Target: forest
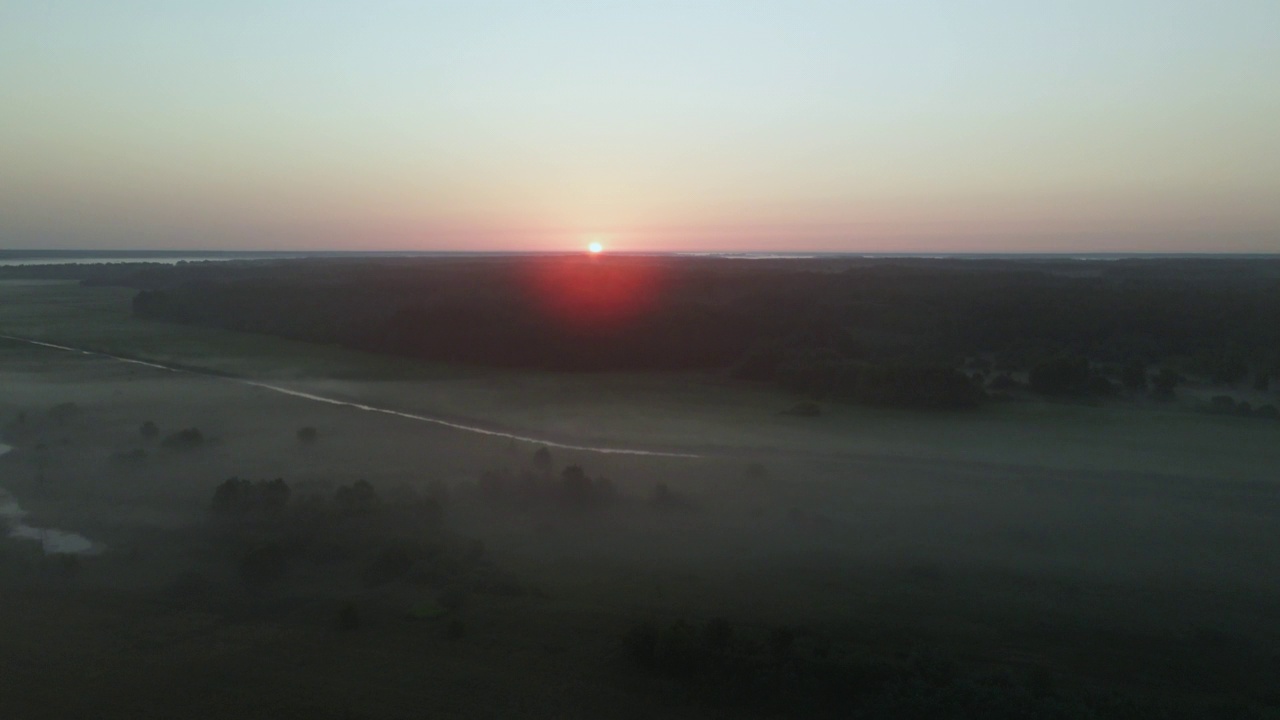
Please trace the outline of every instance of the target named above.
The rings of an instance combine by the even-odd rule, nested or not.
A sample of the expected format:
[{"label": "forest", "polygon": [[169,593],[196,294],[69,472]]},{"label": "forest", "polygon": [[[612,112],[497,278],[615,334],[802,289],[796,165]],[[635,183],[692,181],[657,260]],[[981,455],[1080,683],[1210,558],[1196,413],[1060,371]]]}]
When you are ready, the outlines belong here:
[{"label": "forest", "polygon": [[139,290],[132,307],[139,318],[266,334],[430,361],[560,371],[706,371],[787,388],[812,399],[902,407],[956,409],[1021,392],[1051,397],[1172,399],[1183,381],[1266,390],[1280,367],[1280,260],[1158,258],[1099,261],[1024,258],[1011,260],[821,258],[783,261],[639,256],[587,257],[568,255],[434,260],[316,259],[251,263],[180,263],[175,266],[99,266],[48,270],[90,284],[124,285]]}]

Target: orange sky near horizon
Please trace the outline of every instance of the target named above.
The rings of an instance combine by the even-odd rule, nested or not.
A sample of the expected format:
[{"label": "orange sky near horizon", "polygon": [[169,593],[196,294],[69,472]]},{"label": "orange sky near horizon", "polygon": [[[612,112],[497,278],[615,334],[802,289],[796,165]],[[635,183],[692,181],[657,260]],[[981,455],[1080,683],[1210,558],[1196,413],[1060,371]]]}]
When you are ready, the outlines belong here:
[{"label": "orange sky near horizon", "polygon": [[733,2],[606,4],[582,1],[385,4],[337,0],[331,3],[106,4],[84,1],[0,7],[0,248],[287,250],[573,250],[597,238],[611,251],[1090,252],[1280,252],[1280,40],[1280,2],[1086,1],[1050,7],[1007,0],[979,5],[944,3]]}]

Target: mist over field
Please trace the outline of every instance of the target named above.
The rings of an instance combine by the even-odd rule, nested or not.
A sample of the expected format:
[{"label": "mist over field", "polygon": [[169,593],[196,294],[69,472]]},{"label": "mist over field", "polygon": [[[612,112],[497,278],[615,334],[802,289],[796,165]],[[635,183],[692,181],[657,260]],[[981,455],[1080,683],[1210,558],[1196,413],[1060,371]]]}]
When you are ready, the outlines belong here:
[{"label": "mist over field", "polygon": [[1274,313],[1280,269],[1272,260],[775,260],[556,257],[313,259],[8,267],[0,271],[0,415],[7,452],[0,456],[7,539],[0,547],[5,716],[184,717],[849,717],[1262,717],[1274,709],[1280,598],[1274,472],[1280,460]]}]

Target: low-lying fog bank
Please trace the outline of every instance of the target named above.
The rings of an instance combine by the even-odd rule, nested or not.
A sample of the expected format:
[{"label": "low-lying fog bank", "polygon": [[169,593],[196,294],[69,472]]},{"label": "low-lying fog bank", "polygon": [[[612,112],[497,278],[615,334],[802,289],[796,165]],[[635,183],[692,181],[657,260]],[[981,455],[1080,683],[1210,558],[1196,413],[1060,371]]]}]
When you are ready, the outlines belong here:
[{"label": "low-lying fog bank", "polygon": [[[0,524],[4,525],[8,539],[39,541],[45,554],[98,554],[105,548],[82,535],[51,528],[42,528],[29,525],[22,521],[26,514],[17,501],[8,491],[0,487]],[[13,450],[10,446],[0,443],[0,457]]]}]

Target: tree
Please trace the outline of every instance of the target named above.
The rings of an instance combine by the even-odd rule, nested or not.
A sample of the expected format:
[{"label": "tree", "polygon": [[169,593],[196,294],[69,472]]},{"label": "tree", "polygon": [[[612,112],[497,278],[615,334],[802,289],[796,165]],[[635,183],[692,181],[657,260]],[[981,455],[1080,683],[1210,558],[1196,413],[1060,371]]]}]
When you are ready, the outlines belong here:
[{"label": "tree", "polygon": [[601,476],[596,478],[592,484],[594,498],[599,502],[604,503],[611,503],[617,499],[618,492],[611,480],[606,477]]},{"label": "tree", "polygon": [[168,449],[179,450],[188,450],[196,448],[202,445],[204,441],[203,435],[199,429],[193,427],[176,432],[165,437],[161,442],[161,446]]},{"label": "tree", "polygon": [[315,443],[318,438],[318,432],[316,428],[308,426],[299,429],[296,434],[298,441],[304,445],[310,445]]},{"label": "tree", "polygon": [[149,420],[143,423],[140,427],[140,433],[144,438],[151,439],[157,437],[159,433],[159,429],[155,423]]},{"label": "tree", "polygon": [[545,446],[540,448],[534,453],[532,463],[534,470],[545,477],[550,477],[553,467],[551,455],[549,449]]},{"label": "tree", "polygon": [[561,474],[561,489],[563,496],[567,502],[577,505],[587,504],[592,498],[592,489],[591,480],[580,466],[572,465],[564,468]]},{"label": "tree", "polygon": [[650,498],[650,504],[657,509],[671,509],[679,506],[680,502],[678,497],[669,487],[665,482],[659,482],[654,485]]},{"label": "tree", "polygon": [[291,494],[291,490],[287,483],[281,478],[277,478],[271,481],[259,480],[254,487],[256,504],[263,511],[269,514],[275,515],[284,511],[288,504]]},{"label": "tree", "polygon": [[255,512],[278,516],[287,507],[292,491],[282,478],[277,478],[271,481],[261,480],[254,482],[234,477],[223,482],[216,488],[211,507],[213,514],[225,517],[245,516]]},{"label": "tree", "polygon": [[251,481],[233,477],[220,484],[215,490],[211,507],[213,514],[228,517],[247,514],[253,507],[253,490]]},{"label": "tree", "polygon": [[334,501],[344,515],[358,515],[371,513],[376,509],[379,503],[377,494],[371,484],[361,479],[350,486],[341,486],[335,492]]}]

